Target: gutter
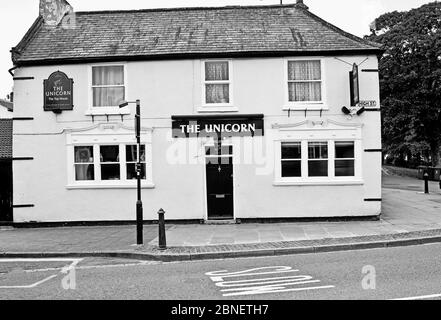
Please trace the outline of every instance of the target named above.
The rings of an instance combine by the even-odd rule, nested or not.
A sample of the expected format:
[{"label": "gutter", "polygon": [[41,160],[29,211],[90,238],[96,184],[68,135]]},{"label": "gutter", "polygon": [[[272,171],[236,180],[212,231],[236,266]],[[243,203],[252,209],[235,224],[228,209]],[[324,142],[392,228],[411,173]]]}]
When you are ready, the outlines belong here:
[{"label": "gutter", "polygon": [[254,51],[232,52],[197,52],[173,54],[140,55],[108,56],[55,58],[51,59],[23,60],[18,59],[15,63],[18,67],[31,66],[45,66],[50,65],[73,64],[125,61],[146,61],[169,60],[198,59],[221,58],[237,58],[276,57],[307,56],[344,56],[362,54],[382,55],[384,50],[377,48],[368,48],[370,49],[344,50],[331,50],[317,51],[313,50],[297,51]]},{"label": "gutter", "polygon": [[18,66],[13,66],[15,67],[10,68],[8,71],[11,76],[14,77],[14,73],[13,72],[11,72],[19,68]]}]

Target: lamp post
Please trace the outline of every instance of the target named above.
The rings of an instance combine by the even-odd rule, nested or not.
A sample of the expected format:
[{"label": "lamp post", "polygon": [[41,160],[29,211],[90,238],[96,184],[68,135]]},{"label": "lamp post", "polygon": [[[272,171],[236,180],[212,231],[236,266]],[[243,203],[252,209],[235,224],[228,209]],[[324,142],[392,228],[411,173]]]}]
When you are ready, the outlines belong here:
[{"label": "lamp post", "polygon": [[130,102],[124,101],[118,106],[121,108],[128,106],[129,103],[136,103],[135,127],[137,144],[137,161],[136,165],[137,185],[137,191],[136,214],[137,238],[137,244],[139,245],[143,244],[143,206],[141,198],[141,170],[142,166],[140,157],[141,147],[141,114],[140,99]]}]

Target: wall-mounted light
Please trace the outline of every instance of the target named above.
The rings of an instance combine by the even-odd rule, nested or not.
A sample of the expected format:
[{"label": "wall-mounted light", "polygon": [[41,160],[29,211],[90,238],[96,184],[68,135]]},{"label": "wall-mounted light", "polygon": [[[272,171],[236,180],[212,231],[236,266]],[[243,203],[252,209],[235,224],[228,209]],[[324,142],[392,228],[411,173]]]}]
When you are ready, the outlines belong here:
[{"label": "wall-mounted light", "polygon": [[355,113],[359,116],[363,113],[365,112],[365,108],[363,107],[361,108]]},{"label": "wall-mounted light", "polygon": [[343,113],[347,115],[351,114],[351,111],[345,106],[343,106],[341,110],[342,110]]}]

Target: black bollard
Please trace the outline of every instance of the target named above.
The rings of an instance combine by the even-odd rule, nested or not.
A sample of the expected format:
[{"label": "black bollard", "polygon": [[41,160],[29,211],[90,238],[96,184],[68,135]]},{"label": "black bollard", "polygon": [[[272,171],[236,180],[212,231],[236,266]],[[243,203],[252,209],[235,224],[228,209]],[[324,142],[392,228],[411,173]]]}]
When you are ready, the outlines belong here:
[{"label": "black bollard", "polygon": [[429,176],[427,172],[424,175],[424,190],[425,190],[424,192],[425,194],[429,194]]},{"label": "black bollard", "polygon": [[159,250],[164,250],[167,248],[166,243],[165,221],[164,214],[165,216],[165,211],[161,208],[158,212],[159,218]]}]

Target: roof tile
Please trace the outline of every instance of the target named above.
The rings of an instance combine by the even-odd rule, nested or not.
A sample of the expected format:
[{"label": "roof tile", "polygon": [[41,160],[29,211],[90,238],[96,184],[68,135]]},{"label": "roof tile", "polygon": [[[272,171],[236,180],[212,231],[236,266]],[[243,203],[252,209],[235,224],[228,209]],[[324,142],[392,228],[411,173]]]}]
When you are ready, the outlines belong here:
[{"label": "roof tile", "polygon": [[293,5],[277,6],[158,9],[131,11],[78,12],[75,16],[75,23],[73,27],[65,28],[63,23],[56,27],[35,23],[35,29],[17,47],[20,54],[14,54],[14,62],[18,64],[52,60],[69,60],[81,58],[93,59],[119,57],[154,57],[193,54],[201,54],[285,52],[358,51],[379,51],[378,45],[349,34],[326,22],[303,8]]}]

